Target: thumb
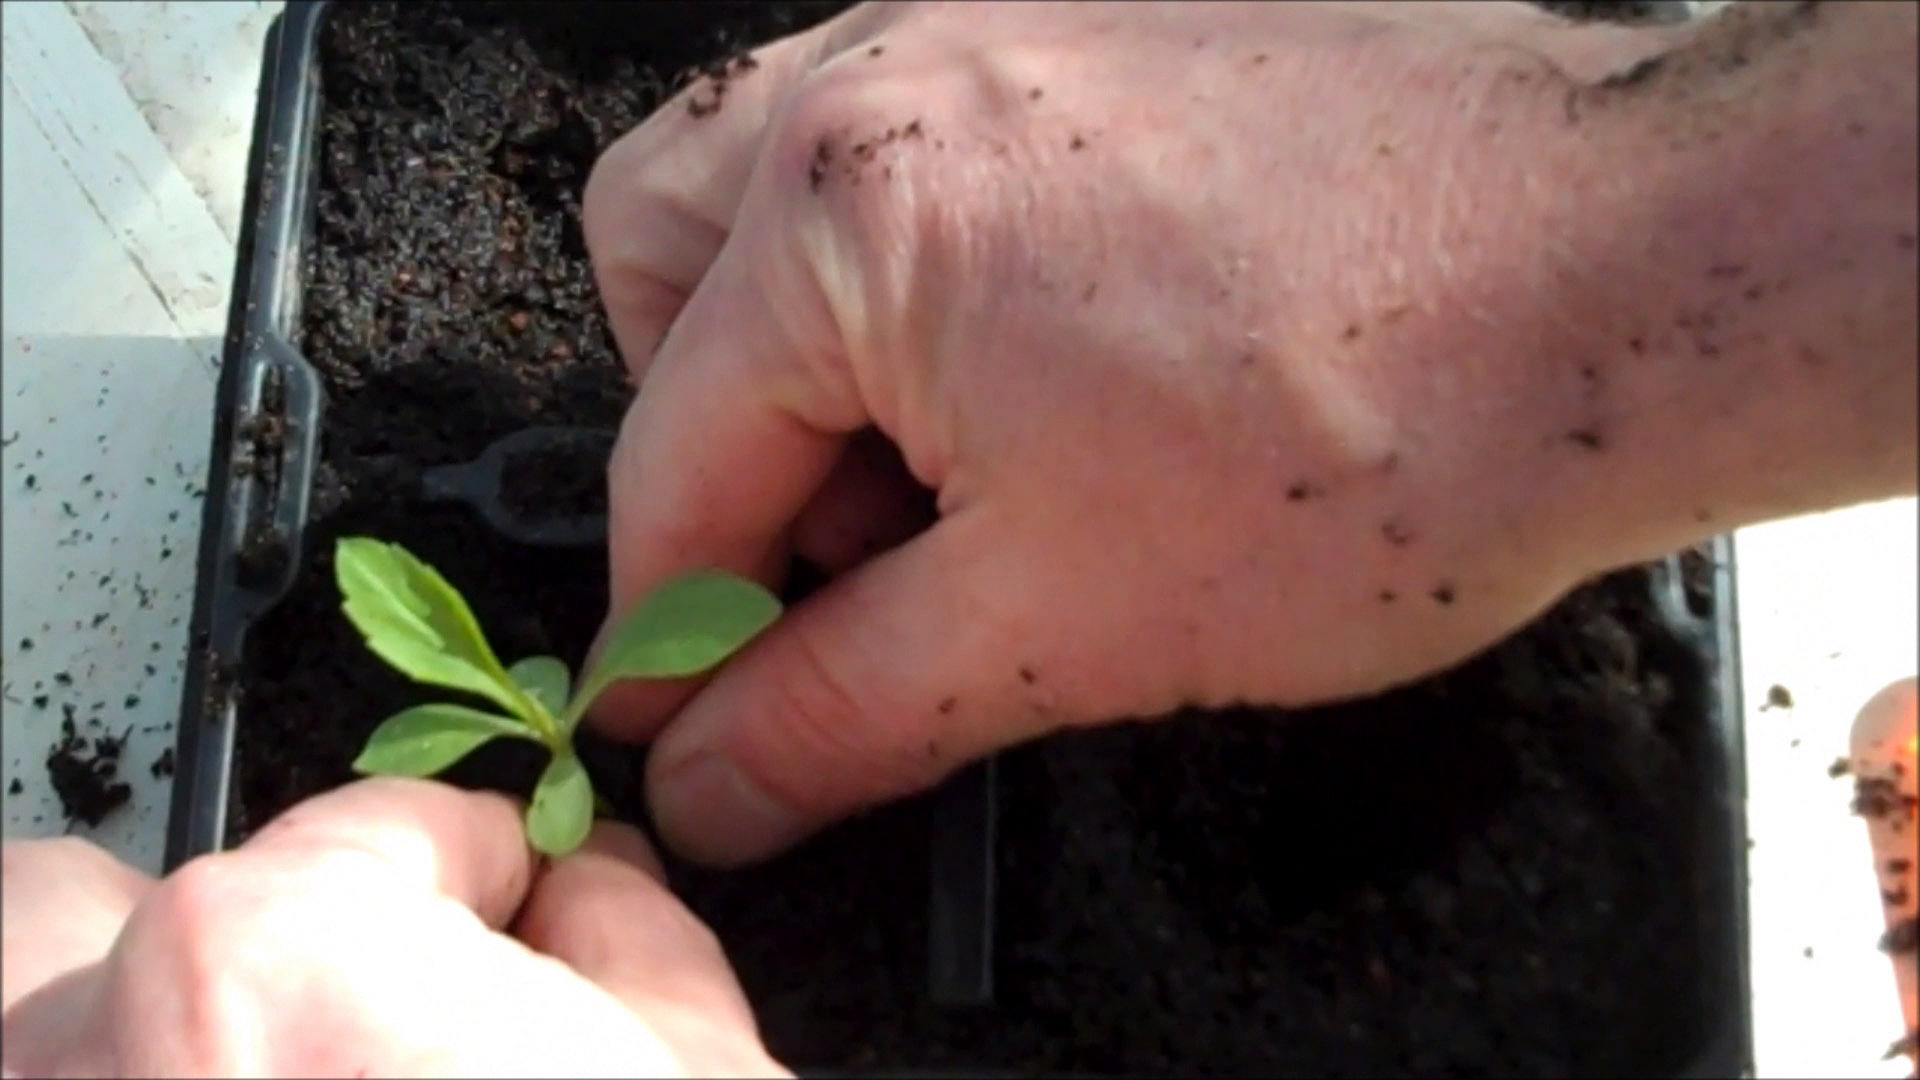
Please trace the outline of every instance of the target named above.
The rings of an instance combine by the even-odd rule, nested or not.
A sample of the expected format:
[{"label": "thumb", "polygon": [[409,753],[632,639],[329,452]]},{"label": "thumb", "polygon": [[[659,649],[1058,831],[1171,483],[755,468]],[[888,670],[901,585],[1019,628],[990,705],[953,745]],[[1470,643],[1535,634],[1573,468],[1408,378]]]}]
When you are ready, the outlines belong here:
[{"label": "thumb", "polygon": [[1025,599],[1035,594],[1017,562],[975,554],[1005,549],[973,541],[989,529],[986,514],[963,512],[943,518],[930,531],[838,578],[791,611],[722,668],[661,733],[647,762],[653,820],[676,850],[703,863],[726,865],[760,860],[855,810],[927,789],[971,760],[1058,727],[1069,718],[1054,706],[1066,684],[1043,680],[1031,649],[1039,619]]},{"label": "thumb", "polygon": [[791,1076],[766,1054],[747,1001],[715,936],[667,889],[661,864],[644,837],[635,828],[611,822],[598,822],[583,847],[552,864],[535,885],[514,927],[515,936],[531,949],[562,962],[629,1008],[693,1076]]}]

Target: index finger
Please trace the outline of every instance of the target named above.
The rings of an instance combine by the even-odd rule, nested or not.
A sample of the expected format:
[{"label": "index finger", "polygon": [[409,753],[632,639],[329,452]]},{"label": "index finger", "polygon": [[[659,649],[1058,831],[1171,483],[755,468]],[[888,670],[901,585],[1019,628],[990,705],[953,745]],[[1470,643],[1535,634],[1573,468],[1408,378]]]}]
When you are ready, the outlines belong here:
[{"label": "index finger", "polygon": [[769,128],[800,83],[816,69],[893,17],[892,9],[867,3],[804,31],[760,47],[715,74],[699,79],[613,143],[594,165],[581,200],[582,229],[615,342],[636,381],[644,376],[667,329],[727,241]]},{"label": "index finger", "polygon": [[382,777],[358,781],[315,797],[284,811],[226,857],[236,862],[279,869],[311,866],[338,858],[359,859],[376,874],[402,889],[445,897],[472,909],[490,928],[499,929],[509,922],[529,891],[536,858],[525,839],[521,808],[517,801],[496,793],[467,791],[434,781]]},{"label": "index finger", "polygon": [[[800,344],[770,312],[804,306],[791,289],[768,290],[757,281],[771,265],[797,269],[791,260],[764,259],[772,246],[763,238],[731,242],[671,330],[628,412],[608,465],[609,610],[601,638],[652,588],[676,572],[702,568],[725,569],[777,588],[785,569],[785,540],[791,524],[828,476],[845,440],[865,421],[856,393],[843,381],[809,375],[831,364],[811,362],[817,346]],[[609,687],[589,710],[594,725],[631,740],[647,738],[702,680],[625,681]]]}]

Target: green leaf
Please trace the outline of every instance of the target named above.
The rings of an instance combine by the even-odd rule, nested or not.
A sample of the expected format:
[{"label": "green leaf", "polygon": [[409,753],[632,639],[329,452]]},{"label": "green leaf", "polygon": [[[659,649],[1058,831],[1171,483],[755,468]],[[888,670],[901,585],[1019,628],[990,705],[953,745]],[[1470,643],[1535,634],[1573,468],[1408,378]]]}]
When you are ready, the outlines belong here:
[{"label": "green leaf", "polygon": [[412,707],[390,717],[374,730],[352,767],[361,774],[424,777],[440,772],[491,740],[501,737],[536,738],[529,728],[511,719],[452,704],[430,704]]},{"label": "green leaf", "polygon": [[567,666],[557,658],[549,656],[531,656],[516,662],[508,671],[512,680],[551,715],[556,716],[566,707],[571,681],[571,674]]},{"label": "green leaf", "polygon": [[718,570],[700,570],[670,579],[647,596],[615,627],[560,722],[569,733],[594,698],[616,680],[631,678],[678,678],[702,673],[726,659],[776,620],[782,611],[779,600],[762,586],[747,579]]},{"label": "green leaf", "polygon": [[558,858],[570,853],[583,843],[592,825],[595,798],[590,779],[577,757],[570,748],[554,755],[538,780],[525,819],[528,839],[534,849],[548,856]]},{"label": "green leaf", "polygon": [[396,544],[363,537],[342,538],[336,547],[335,568],[345,613],[365,639],[369,649],[393,667],[419,681],[482,696],[534,724],[529,698],[504,670],[485,639],[464,599],[438,572]]}]

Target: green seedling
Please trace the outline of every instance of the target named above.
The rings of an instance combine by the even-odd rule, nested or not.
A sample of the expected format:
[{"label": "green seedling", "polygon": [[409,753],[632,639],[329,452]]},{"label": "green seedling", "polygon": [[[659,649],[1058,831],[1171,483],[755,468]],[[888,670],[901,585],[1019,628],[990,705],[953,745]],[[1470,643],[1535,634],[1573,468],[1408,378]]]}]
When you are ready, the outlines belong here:
[{"label": "green seedling", "polygon": [[776,620],[781,611],[780,601],[760,585],[724,572],[703,569],[672,578],[648,595],[606,636],[599,656],[576,684],[566,664],[552,656],[529,656],[507,667],[498,660],[465,600],[436,570],[396,544],[354,536],[337,542],[334,565],[345,612],[372,652],[394,668],[420,682],[477,696],[502,711],[494,712],[454,703],[422,703],[387,718],[371,735],[352,767],[362,774],[425,777],[439,773],[495,738],[520,738],[543,745],[552,755],[536,784],[525,817],[527,838],[536,851],[558,858],[576,849],[590,831],[597,798],[573,745],[573,733],[593,700],[618,680],[691,677],[715,667]]}]

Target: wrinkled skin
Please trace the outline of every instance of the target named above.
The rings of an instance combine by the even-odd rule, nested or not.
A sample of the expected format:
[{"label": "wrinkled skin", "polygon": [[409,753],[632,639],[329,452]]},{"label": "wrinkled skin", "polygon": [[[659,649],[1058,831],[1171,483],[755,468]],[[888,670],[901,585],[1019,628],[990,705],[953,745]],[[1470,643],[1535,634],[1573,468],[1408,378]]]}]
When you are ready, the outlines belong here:
[{"label": "wrinkled skin", "polygon": [[[606,153],[586,189],[585,233],[621,350],[642,380],[610,472],[612,605],[617,613],[671,571],[714,564],[772,580],[794,550],[841,573],[704,687],[627,688],[602,700],[603,728],[659,742],[650,767],[653,805],[667,835],[694,856],[721,863],[759,858],[856,807],[925,788],[974,756],[1066,726],[1241,701],[1294,705],[1372,693],[1463,659],[1522,623],[1612,557],[1572,529],[1567,507],[1591,452],[1564,434],[1582,423],[1573,364],[1541,361],[1605,292],[1566,253],[1593,250],[1598,191],[1619,143],[1605,102],[1571,128],[1569,94],[1661,46],[1660,34],[1568,29],[1523,5],[1138,4],[872,5],[762,50],[710,115],[672,102]],[[925,517],[916,489],[935,492],[938,521]]]},{"label": "wrinkled skin", "polygon": [[785,1076],[761,1047],[748,1006],[714,937],[666,890],[658,861],[637,832],[604,822],[575,855],[541,867],[522,838],[518,807],[510,800],[422,781],[370,779],[296,806],[234,851],[198,859],[158,882],[76,839],[8,841],[0,871],[4,941],[0,970],[4,1066],[8,1077],[127,1076]]}]

